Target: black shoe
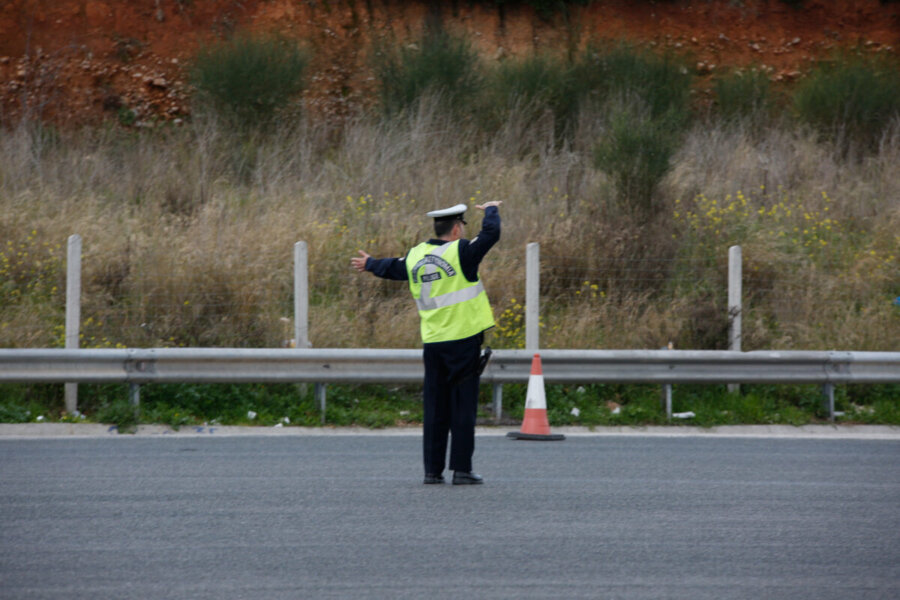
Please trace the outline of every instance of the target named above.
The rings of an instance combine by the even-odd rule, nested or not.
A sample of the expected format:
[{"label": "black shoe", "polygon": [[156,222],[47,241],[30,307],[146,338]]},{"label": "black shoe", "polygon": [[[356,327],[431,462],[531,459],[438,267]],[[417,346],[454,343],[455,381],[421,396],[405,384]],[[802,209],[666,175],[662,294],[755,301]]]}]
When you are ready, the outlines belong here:
[{"label": "black shoe", "polygon": [[424,484],[443,484],[445,481],[443,475],[439,474],[426,473],[424,479]]},{"label": "black shoe", "polygon": [[483,479],[481,475],[473,472],[454,471],[453,485],[462,485],[483,484]]}]

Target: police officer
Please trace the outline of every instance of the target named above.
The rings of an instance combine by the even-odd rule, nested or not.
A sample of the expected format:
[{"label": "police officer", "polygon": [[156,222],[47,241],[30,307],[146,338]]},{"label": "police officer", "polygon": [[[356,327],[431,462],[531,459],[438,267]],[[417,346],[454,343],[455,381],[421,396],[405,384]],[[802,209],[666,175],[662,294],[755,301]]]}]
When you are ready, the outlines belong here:
[{"label": "police officer", "polygon": [[376,259],[360,249],[358,257],[351,258],[351,266],[359,272],[368,271],[381,278],[407,281],[420,315],[425,373],[424,390],[423,454],[426,484],[443,484],[449,433],[451,442],[449,468],[454,471],[453,484],[482,484],[483,478],[472,470],[472,461],[479,386],[479,364],[484,331],[494,326],[493,314],[483,285],[478,276],[478,267],[485,255],[500,238],[501,223],[498,208],[503,201],[492,201],[475,207],[484,211],[481,231],[471,240],[463,239],[466,204],[427,213],[434,221],[435,237],[412,248],[405,257]]}]

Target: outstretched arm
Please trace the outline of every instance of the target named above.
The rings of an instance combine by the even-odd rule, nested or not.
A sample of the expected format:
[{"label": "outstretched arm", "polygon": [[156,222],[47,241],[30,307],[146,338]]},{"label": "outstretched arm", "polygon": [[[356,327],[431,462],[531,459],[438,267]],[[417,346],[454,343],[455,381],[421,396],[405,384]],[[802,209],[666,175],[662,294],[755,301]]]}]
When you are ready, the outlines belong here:
[{"label": "outstretched arm", "polygon": [[406,270],[404,258],[391,258],[377,259],[372,257],[364,251],[358,250],[359,255],[350,259],[351,267],[358,272],[370,271],[377,277],[394,280],[407,280],[408,276]]}]

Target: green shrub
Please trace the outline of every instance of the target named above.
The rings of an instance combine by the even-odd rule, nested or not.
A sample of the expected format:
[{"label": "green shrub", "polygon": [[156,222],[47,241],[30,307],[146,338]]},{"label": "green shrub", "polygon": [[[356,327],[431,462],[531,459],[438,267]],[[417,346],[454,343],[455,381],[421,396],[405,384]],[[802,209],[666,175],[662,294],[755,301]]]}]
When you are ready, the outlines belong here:
[{"label": "green shrub", "polygon": [[533,55],[521,60],[512,60],[504,62],[497,68],[493,83],[499,98],[505,104],[521,101],[554,107],[563,101],[568,88],[567,66],[550,55]]},{"label": "green shrub", "polygon": [[23,423],[31,421],[35,416],[31,410],[24,402],[9,401],[5,399],[0,402],[0,422],[5,423]]},{"label": "green shrub", "polygon": [[556,12],[562,12],[568,15],[568,9],[569,5],[586,5],[590,4],[591,0],[525,0],[525,3],[534,8],[537,14],[543,18],[548,19]]},{"label": "green shrub", "polygon": [[690,113],[689,104],[691,76],[680,60],[668,54],[657,55],[624,43],[616,45],[590,48],[577,60],[572,72],[573,92],[583,102],[594,102],[610,115],[606,136],[595,147],[594,165],[609,175],[615,185],[620,201],[645,214],[653,207],[653,196],[661,180],[669,170],[671,159],[677,149]]},{"label": "green shrub", "polygon": [[900,114],[900,67],[895,60],[854,54],[842,54],[829,61],[819,64],[806,79],[799,83],[793,95],[794,108],[800,120],[812,126],[828,139],[838,142],[844,151],[856,145],[873,150],[889,122]]},{"label": "green shrub", "polygon": [[741,70],[733,71],[715,80],[714,87],[715,102],[718,113],[728,120],[749,119],[756,121],[764,120],[772,108],[772,94],[770,81],[766,73],[756,69],[747,71]]},{"label": "green shrub", "polygon": [[548,19],[558,12],[567,13],[569,5],[586,5],[590,4],[591,0],[474,0],[477,2],[491,6],[498,5],[502,5],[519,6],[523,5],[530,6],[541,18]]},{"label": "green shrub", "polygon": [[280,109],[282,109],[304,89],[304,77],[309,61],[309,55],[295,41],[276,35],[261,35],[241,34],[223,42],[202,49],[195,58],[190,73],[191,81],[198,93],[201,101],[210,104],[214,111],[245,126],[266,125]]},{"label": "green shrub", "polygon": [[595,148],[594,158],[595,166],[607,174],[614,182],[620,201],[640,213],[647,214],[653,209],[654,194],[659,184],[670,169],[672,158],[678,147],[682,125],[680,116],[674,112],[654,118],[647,113],[630,107],[616,109],[606,135]]},{"label": "green shrub", "polygon": [[603,103],[612,98],[624,95],[636,95],[650,111],[650,117],[654,119],[670,113],[676,113],[686,120],[692,76],[680,59],[667,53],[657,54],[637,48],[627,43],[619,43],[612,45],[589,47],[576,61],[572,72],[573,93],[584,99],[594,98]]},{"label": "green shrub", "polygon": [[[128,402],[128,386],[121,384],[79,385],[79,406],[90,421],[117,425],[121,433],[133,432],[138,422],[166,424],[174,429],[195,425],[320,426],[321,415],[310,384],[304,396],[300,386],[292,384],[155,384],[142,386],[139,411]],[[740,394],[727,393],[724,385],[676,385],[673,394],[673,412],[693,411],[697,416],[684,424],[703,426],[738,424],[810,424],[828,419],[819,385],[743,385]],[[548,416],[552,425],[646,425],[667,423],[660,399],[660,386],[651,384],[556,384],[547,386]],[[381,427],[422,423],[421,386],[329,385],[326,423],[333,426]],[[0,423],[35,422],[40,415],[48,422],[82,421],[81,417],[62,414],[62,384],[0,384]],[[836,409],[844,413],[838,417],[841,422],[900,425],[900,405],[896,400],[900,384],[856,384],[836,387]],[[504,416],[518,422],[523,416],[527,386],[523,384],[504,384]],[[493,420],[490,385],[484,384],[481,390],[480,419]],[[258,414],[252,419],[247,415],[250,410]],[[610,411],[616,405],[622,406],[619,412]]]},{"label": "green shrub", "polygon": [[[517,111],[523,115],[529,125],[548,113],[553,114],[556,133],[560,135],[570,132],[574,126],[579,104],[577,96],[572,93],[573,86],[571,66],[560,59],[549,55],[536,54],[522,59],[506,60],[492,71],[488,85],[488,112],[501,122],[509,118],[511,114]],[[496,127],[492,123],[489,128]]]},{"label": "green shrub", "polygon": [[374,54],[374,68],[379,84],[379,100],[386,115],[395,115],[413,108],[425,94],[436,94],[447,107],[457,113],[470,104],[480,90],[481,83],[479,74],[477,53],[464,39],[455,37],[441,29],[429,29],[414,43],[400,48],[384,46],[377,48]]},{"label": "green shrub", "polygon": [[94,418],[98,422],[117,426],[119,433],[135,433],[139,419],[139,408],[131,404],[130,400],[125,396],[121,396],[104,402],[97,411]]},{"label": "green shrub", "polygon": [[557,137],[568,138],[573,133],[582,109],[590,106],[609,112],[609,104],[619,102],[624,96],[637,101],[650,121],[660,120],[667,126],[676,126],[679,130],[688,120],[691,77],[682,62],[669,54],[658,55],[625,43],[592,46],[569,62],[549,55],[538,55],[505,61],[491,72],[488,103],[502,120],[514,110],[523,111],[527,119],[533,120],[549,112],[554,116]]},{"label": "green shrub", "polygon": [[121,125],[128,127],[134,124],[137,120],[137,116],[134,110],[124,106],[118,109],[117,114],[118,120]]}]

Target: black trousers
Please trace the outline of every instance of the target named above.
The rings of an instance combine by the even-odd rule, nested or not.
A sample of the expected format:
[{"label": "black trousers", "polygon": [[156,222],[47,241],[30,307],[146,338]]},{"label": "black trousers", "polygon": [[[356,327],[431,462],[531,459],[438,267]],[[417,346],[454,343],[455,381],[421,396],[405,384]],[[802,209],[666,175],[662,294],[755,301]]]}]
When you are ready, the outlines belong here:
[{"label": "black trousers", "polygon": [[423,445],[424,467],[426,473],[440,474],[444,470],[449,436],[451,441],[450,458],[450,470],[471,472],[474,449],[474,436],[479,388],[478,364],[483,337],[483,332],[461,340],[424,344],[423,353],[425,371]]}]

